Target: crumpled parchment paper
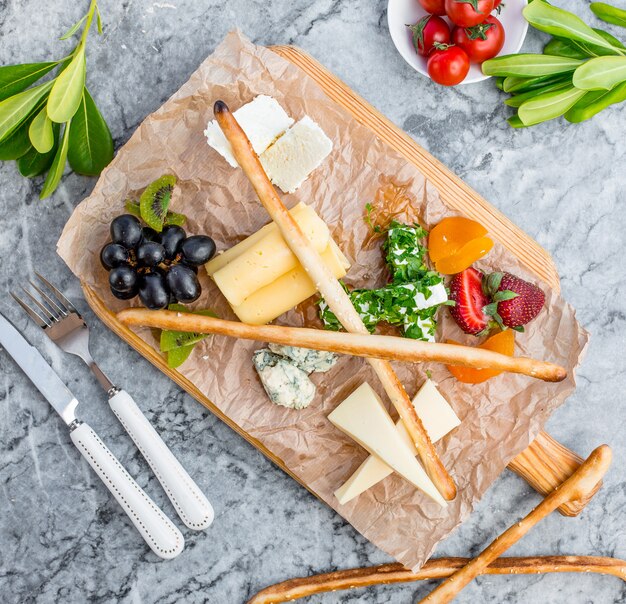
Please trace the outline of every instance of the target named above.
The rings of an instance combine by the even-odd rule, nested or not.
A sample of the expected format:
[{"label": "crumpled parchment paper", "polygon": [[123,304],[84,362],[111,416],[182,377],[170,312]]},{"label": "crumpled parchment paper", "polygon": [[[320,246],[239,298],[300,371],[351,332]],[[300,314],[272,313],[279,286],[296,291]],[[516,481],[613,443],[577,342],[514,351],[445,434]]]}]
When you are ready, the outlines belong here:
[{"label": "crumpled parchment paper", "polygon": [[[387,277],[378,240],[371,241],[363,216],[365,203],[372,201],[383,180],[406,184],[407,195],[427,228],[451,213],[416,168],[353,119],[298,68],[264,47],[254,46],[238,32],[232,32],[190,78],[161,108],[145,119],[100,178],[91,195],[77,206],[58,243],[58,252],[72,270],[115,311],[128,305],[109,294],[106,272],[99,263],[99,250],[108,239],[109,222],[124,210],[124,198],[137,196],[151,181],[165,173],[176,174],[179,185],[171,208],[188,216],[187,232],[211,234],[220,249],[228,248],[265,224],[269,219],[241,170],[235,169],[207,145],[203,133],[216,99],[222,99],[234,110],[260,93],[274,96],[296,121],[308,113],[334,142],[332,153],[295,194],[282,196],[288,208],[301,201],[311,204],[331,228],[332,234],[352,263],[346,282],[360,286],[379,286]],[[444,510],[395,474],[342,507],[332,495],[368,454],[325,419],[329,412],[365,379],[387,400],[375,376],[363,359],[344,357],[330,373],[313,375],[318,396],[306,410],[294,411],[270,403],[253,368],[250,355],[262,344],[216,336],[203,341],[179,370],[230,418],[282,460],[294,475],[373,543],[414,571],[430,557],[437,543],[459,525],[511,459],[528,446],[548,418],[575,388],[573,372],[589,338],[575,320],[574,309],[546,287],[547,306],[526,332],[517,336],[516,353],[558,362],[570,371],[564,383],[550,384],[519,375],[503,374],[480,385],[459,384],[442,365],[394,364],[410,396],[415,395],[428,369],[463,423],[435,446],[458,485],[458,497]],[[487,258],[479,263],[480,268],[507,270],[537,282],[514,256],[497,243]],[[214,308],[222,318],[236,319],[220,293],[205,275],[201,274],[203,293],[195,308]],[[313,299],[281,318],[280,323],[317,325]],[[438,339],[460,338],[459,330],[443,308]],[[149,345],[159,346],[149,329],[137,330]]]}]

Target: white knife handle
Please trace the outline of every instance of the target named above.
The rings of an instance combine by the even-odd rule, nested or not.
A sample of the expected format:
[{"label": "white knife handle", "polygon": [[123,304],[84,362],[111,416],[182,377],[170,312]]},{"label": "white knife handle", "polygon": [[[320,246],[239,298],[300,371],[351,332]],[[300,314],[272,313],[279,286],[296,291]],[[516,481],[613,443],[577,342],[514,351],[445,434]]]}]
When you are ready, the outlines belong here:
[{"label": "white knife handle", "polygon": [[158,556],[165,559],[172,559],[182,552],[184,545],[183,535],[165,514],[150,498],[135,481],[89,425],[81,423],[71,431],[71,439],[90,465],[98,475],[121,506],[153,552]]},{"label": "white knife handle", "polygon": [[206,528],[212,523],[214,516],[213,508],[208,500],[155,430],[128,393],[120,389],[108,400],[111,408],[152,469],[185,525],[191,529],[202,530]]}]

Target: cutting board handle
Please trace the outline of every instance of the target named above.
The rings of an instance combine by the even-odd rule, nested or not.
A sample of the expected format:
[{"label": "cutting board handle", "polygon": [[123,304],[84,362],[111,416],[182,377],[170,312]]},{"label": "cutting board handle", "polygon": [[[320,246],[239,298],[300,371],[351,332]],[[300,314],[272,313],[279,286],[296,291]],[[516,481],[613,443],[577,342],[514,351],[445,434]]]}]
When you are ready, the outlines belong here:
[{"label": "cutting board handle", "polygon": [[[521,453],[509,463],[508,468],[523,478],[538,492],[543,495],[547,495],[572,475],[582,462],[582,458],[555,440],[545,432],[540,432],[534,441]],[[596,486],[584,499],[564,504],[557,509],[563,515],[572,517],[578,515],[592,498],[602,485],[601,480]]]}]

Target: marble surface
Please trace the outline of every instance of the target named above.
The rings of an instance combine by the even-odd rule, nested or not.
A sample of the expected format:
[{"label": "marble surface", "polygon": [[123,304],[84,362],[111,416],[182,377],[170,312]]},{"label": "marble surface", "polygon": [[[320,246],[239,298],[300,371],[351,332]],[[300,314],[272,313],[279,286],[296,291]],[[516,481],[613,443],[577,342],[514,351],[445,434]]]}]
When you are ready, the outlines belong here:
[{"label": "marble surface", "polygon": [[[387,33],[386,2],[279,0],[273,2],[101,0],[105,36],[89,43],[88,83],[112,129],[117,148],[126,141],[143,118],[170,96],[231,28],[238,27],[258,44],[293,43],[310,52],[553,253],[562,278],[563,293],[593,336],[586,359],[578,374],[579,389],[551,419],[546,429],[562,442],[585,456],[602,441],[612,445],[616,458],[603,488],[580,518],[566,519],[555,513],[511,550],[511,554],[596,554],[626,558],[626,445],[623,395],[625,384],[626,279],[620,259],[626,246],[624,175],[626,123],[623,107],[610,109],[589,122],[569,128],[560,121],[522,131],[509,129],[501,96],[490,81],[454,89],[442,89],[413,73],[396,52]],[[93,187],[95,180],[67,173],[55,195],[42,203],[37,197],[42,181],[21,179],[13,163],[0,164],[2,235],[0,242],[0,290],[17,289],[35,269],[52,276],[67,291],[93,328],[93,353],[105,371],[130,392],[215,505],[216,521],[206,533],[185,532],[187,547],[177,560],[162,563],[149,551],[111,497],[75,450],[60,420],[6,355],[0,353],[0,601],[9,603],[104,602],[145,603],[241,603],[268,583],[303,574],[388,561],[386,556],[166,378],[100,324],[82,300],[79,285],[54,252],[55,243],[72,209]],[[3,297],[0,308],[21,327],[83,401],[81,412],[146,490],[173,518],[175,513],[153,475],[109,409],[97,384],[76,359],[61,354]],[[40,3],[33,0],[10,0],[0,3],[0,64],[40,60],[62,54],[69,44],[54,40],[87,9],[87,2]],[[597,604],[626,601],[626,586],[614,578],[586,575],[480,578],[459,595],[458,602],[560,603],[566,601]],[[437,555],[472,555],[539,500],[522,480],[507,472],[497,481],[470,519],[438,548]],[[313,598],[311,602],[405,603],[425,596],[432,583],[377,588]],[[580,14],[590,18],[586,0],[568,2]],[[525,48],[540,48],[540,36],[530,35]]]}]

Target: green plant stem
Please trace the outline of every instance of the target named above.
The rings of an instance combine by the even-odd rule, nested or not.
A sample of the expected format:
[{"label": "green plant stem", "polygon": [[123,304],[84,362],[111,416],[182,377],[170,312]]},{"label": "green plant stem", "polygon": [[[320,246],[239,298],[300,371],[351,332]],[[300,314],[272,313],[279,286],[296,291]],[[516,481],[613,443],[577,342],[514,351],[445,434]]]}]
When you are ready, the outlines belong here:
[{"label": "green plant stem", "polygon": [[79,43],[72,54],[74,57],[86,43],[89,31],[91,27],[97,6],[97,0],[91,0],[87,18],[81,36]]}]

